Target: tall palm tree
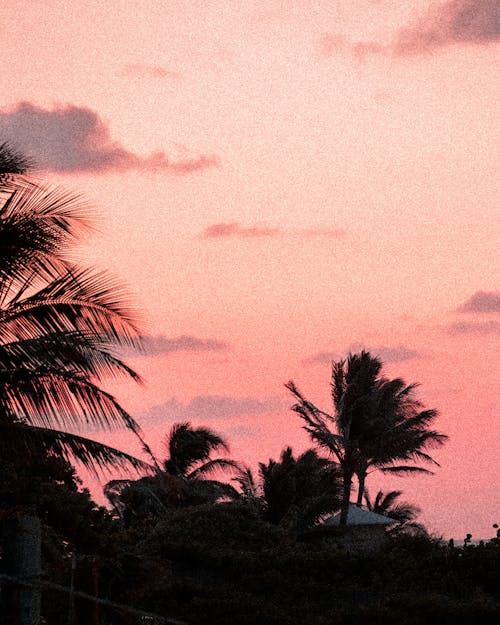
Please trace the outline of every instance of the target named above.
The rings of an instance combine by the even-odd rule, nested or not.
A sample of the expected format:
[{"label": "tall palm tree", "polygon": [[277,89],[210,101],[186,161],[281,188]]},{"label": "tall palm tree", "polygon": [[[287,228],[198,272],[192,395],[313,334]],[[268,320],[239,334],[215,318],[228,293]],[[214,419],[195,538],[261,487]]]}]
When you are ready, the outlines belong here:
[{"label": "tall palm tree", "polygon": [[305,422],[305,429],[319,446],[333,454],[340,464],[343,480],[343,493],[340,523],[346,524],[353,477],[358,477],[358,506],[362,501],[366,477],[370,469],[399,474],[407,472],[430,472],[414,463],[419,462],[437,464],[427,452],[429,448],[443,444],[448,437],[428,427],[437,415],[436,410],[422,410],[422,405],[415,397],[416,384],[407,385],[400,379],[388,380],[380,375],[382,362],[364,350],[357,354],[350,354],[347,359],[332,363],[331,393],[334,410],[332,415],[319,409],[302,395],[292,381],[286,385],[298,402],[292,408]]},{"label": "tall palm tree", "polygon": [[315,450],[309,449],[295,459],[292,448],[288,447],[282,451],[279,462],[271,459],[266,463],[259,463],[259,472],[257,481],[250,469],[246,468],[234,479],[240,486],[241,497],[267,520],[271,523],[284,526],[293,531],[300,532],[316,524],[324,516],[334,512],[339,508],[341,496],[340,475],[337,464],[325,458],[319,457]]},{"label": "tall palm tree", "polygon": [[166,458],[160,462],[156,461],[156,474],[136,480],[113,480],[106,485],[104,491],[108,499],[125,521],[129,521],[132,516],[157,515],[172,507],[205,503],[214,503],[220,499],[237,496],[235,489],[229,484],[207,477],[217,471],[239,470],[239,466],[235,461],[225,458],[212,458],[213,453],[230,451],[227,442],[219,435],[211,429],[202,427],[194,428],[188,422],[174,424],[164,440],[164,447],[167,453]]},{"label": "tall palm tree", "polygon": [[68,259],[68,248],[88,226],[88,219],[79,198],[61,190],[47,188],[21,176],[26,170],[26,161],[4,144],[0,148],[0,460],[16,448],[21,453],[51,453],[67,458],[76,458],[94,472],[106,466],[146,468],[146,464],[118,450],[66,431],[87,426],[100,428],[127,427],[141,437],[139,426],[111,395],[99,386],[103,376],[124,376],[140,382],[139,376],[117,357],[117,348],[122,344],[138,346],[136,321],[132,312],[124,303],[122,288],[105,273],[79,267]]}]

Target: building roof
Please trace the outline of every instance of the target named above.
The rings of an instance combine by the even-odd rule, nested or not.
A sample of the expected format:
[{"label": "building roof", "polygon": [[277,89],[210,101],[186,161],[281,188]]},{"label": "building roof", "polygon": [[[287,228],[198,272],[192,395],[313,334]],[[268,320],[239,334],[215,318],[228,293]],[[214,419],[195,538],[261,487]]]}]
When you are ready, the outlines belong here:
[{"label": "building roof", "polygon": [[[347,521],[347,525],[355,525],[359,526],[368,525],[390,525],[398,522],[393,519],[383,515],[369,511],[354,504],[350,504],[349,507]],[[340,525],[340,513],[339,513],[325,520],[325,525],[337,526]]]}]

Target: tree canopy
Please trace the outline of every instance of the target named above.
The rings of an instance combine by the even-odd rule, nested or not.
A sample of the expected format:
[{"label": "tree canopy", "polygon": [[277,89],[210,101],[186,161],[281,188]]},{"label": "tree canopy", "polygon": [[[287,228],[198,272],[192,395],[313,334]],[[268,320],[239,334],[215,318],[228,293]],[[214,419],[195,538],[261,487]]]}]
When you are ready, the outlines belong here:
[{"label": "tree canopy", "polygon": [[331,390],[333,414],[322,411],[304,397],[292,381],[285,385],[297,401],[292,408],[303,420],[305,429],[320,448],[332,454],[340,464],[344,482],[341,522],[345,525],[353,476],[357,475],[359,484],[357,502],[361,506],[366,476],[371,468],[396,473],[429,471],[416,463],[437,464],[429,454],[427,449],[442,445],[448,437],[429,427],[438,414],[435,410],[425,409],[415,395],[416,384],[407,385],[401,378],[387,379],[381,375],[382,362],[368,352],[362,351],[332,363]]}]

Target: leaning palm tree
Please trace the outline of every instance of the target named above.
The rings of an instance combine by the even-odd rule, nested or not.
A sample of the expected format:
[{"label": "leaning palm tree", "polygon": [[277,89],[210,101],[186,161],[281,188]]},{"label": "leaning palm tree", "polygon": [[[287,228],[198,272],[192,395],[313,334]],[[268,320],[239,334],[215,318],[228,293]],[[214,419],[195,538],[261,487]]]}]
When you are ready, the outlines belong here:
[{"label": "leaning palm tree", "polygon": [[174,424],[164,440],[166,458],[159,462],[155,459],[156,471],[154,475],[135,480],[113,480],[106,485],[104,491],[106,496],[115,509],[125,521],[129,522],[132,517],[157,516],[170,508],[188,505],[196,505],[204,503],[214,503],[222,499],[235,497],[237,493],[231,485],[215,479],[208,479],[213,472],[239,470],[239,466],[235,461],[225,458],[213,457],[214,453],[230,451],[227,442],[213,430],[203,427],[194,428],[188,422]]},{"label": "leaning palm tree", "polygon": [[388,380],[380,375],[382,365],[381,360],[362,350],[359,354],[350,354],[347,359],[332,363],[331,393],[334,410],[333,414],[322,411],[304,397],[292,381],[286,385],[298,402],[291,409],[299,414],[305,423],[304,427],[318,446],[333,454],[340,464],[343,480],[343,493],[340,523],[346,524],[353,478],[358,477],[358,491],[357,504],[361,505],[367,475],[370,469],[399,474],[407,472],[430,472],[414,463],[421,462],[437,464],[427,452],[429,448],[443,444],[448,437],[428,427],[438,414],[433,410],[422,410],[422,405],[415,397],[415,385],[407,385],[400,379]]},{"label": "leaning palm tree", "polygon": [[139,377],[118,356],[117,350],[122,344],[138,346],[138,333],[134,313],[124,304],[122,288],[105,273],[78,266],[68,258],[68,248],[90,224],[80,198],[61,190],[47,188],[19,175],[25,172],[26,162],[4,144],[0,149],[0,459],[15,449],[23,453],[50,453],[78,460],[93,471],[111,466],[145,468],[147,464],[120,451],[67,431],[85,427],[101,428],[126,427],[141,437],[139,426],[111,395],[100,387],[103,376],[124,376],[140,382]]}]

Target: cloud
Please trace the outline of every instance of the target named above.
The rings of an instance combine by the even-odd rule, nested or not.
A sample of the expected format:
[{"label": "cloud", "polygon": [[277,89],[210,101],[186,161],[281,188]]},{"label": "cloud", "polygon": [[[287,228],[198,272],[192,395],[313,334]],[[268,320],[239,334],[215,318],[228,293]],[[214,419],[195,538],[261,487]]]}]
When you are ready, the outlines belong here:
[{"label": "cloud", "polygon": [[366,41],[352,42],[342,35],[335,33],[324,33],[319,40],[319,51],[322,56],[329,57],[335,54],[349,54],[360,60],[376,55],[390,55],[403,56],[428,52],[453,44],[488,44],[500,41],[500,2],[496,0],[448,0],[447,2],[433,3],[426,13],[413,24],[401,30],[392,43],[385,45],[375,41]]},{"label": "cloud", "polygon": [[125,77],[129,77],[169,79],[177,80],[181,78],[181,74],[168,70],[162,66],[137,63],[137,64],[126,64],[122,73]]},{"label": "cloud", "polygon": [[144,158],[128,150],[112,139],[107,124],[91,109],[74,105],[58,106],[51,110],[43,109],[25,101],[13,109],[0,111],[0,139],[7,142],[30,158],[39,169],[65,173],[121,171],[135,169],[161,170],[175,174],[185,174],[216,166],[219,160],[213,155],[188,156],[173,160],[163,152],[156,152]]},{"label": "cloud", "polygon": [[388,47],[374,41],[368,41],[352,42],[342,35],[335,33],[325,33],[320,37],[319,45],[320,55],[326,57],[330,57],[336,54],[343,54],[347,53],[353,56],[359,60],[363,60],[368,56],[386,54],[389,52]]},{"label": "cloud", "polygon": [[199,238],[206,239],[239,238],[259,238],[285,236],[289,235],[305,237],[309,238],[314,237],[325,237],[336,238],[344,235],[346,231],[342,229],[322,228],[286,230],[276,227],[272,227],[264,224],[249,226],[245,226],[237,222],[223,222],[208,226],[200,233]]},{"label": "cloud", "polygon": [[328,57],[346,50],[346,48],[350,48],[350,44],[344,36],[337,33],[328,32],[323,34],[320,38],[319,43],[320,54],[324,56]]},{"label": "cloud", "polygon": [[378,357],[385,363],[396,363],[411,360],[420,359],[424,357],[421,353],[401,345],[394,347],[378,347],[368,348],[359,343],[353,343],[344,352],[332,351],[321,351],[303,362],[310,365],[319,364],[331,364],[332,361],[341,359],[346,357],[346,354],[358,352],[364,349],[368,351],[373,355]]},{"label": "cloud", "polygon": [[463,304],[457,309],[457,312],[468,313],[468,312],[475,313],[500,313],[500,292],[493,292],[477,291]]},{"label": "cloud", "polygon": [[388,47],[374,41],[366,41],[364,42],[358,42],[352,45],[352,52],[355,57],[359,60],[364,60],[366,57],[376,55],[384,55],[388,53]]},{"label": "cloud", "polygon": [[120,355],[130,357],[150,356],[162,354],[168,354],[181,351],[186,352],[203,352],[222,351],[228,349],[228,345],[222,341],[214,339],[205,339],[199,338],[189,335],[184,335],[174,338],[158,335],[160,336],[145,336],[141,337],[142,351],[120,348]]},{"label": "cloud", "polygon": [[260,429],[256,426],[246,425],[242,424],[228,427],[220,430],[224,437],[230,439],[230,440],[239,439],[256,438],[260,433]]},{"label": "cloud", "polygon": [[208,226],[200,235],[201,238],[246,238],[269,237],[280,235],[280,230],[277,228],[273,228],[265,225],[251,226],[243,226],[236,222],[227,222],[223,223],[219,223]]},{"label": "cloud", "polygon": [[443,4],[431,7],[427,14],[421,18],[412,26],[403,30],[399,35],[394,47],[395,54],[409,54],[430,51],[447,45],[465,43],[486,44],[498,41],[500,37],[500,3],[496,0],[451,0]]},{"label": "cloud", "polygon": [[448,333],[453,335],[470,334],[481,336],[496,335],[500,335],[500,322],[492,320],[476,322],[457,322],[453,323],[448,326]]},{"label": "cloud", "polygon": [[266,398],[221,396],[215,395],[203,395],[195,397],[187,403],[182,403],[174,397],[162,404],[151,408],[140,416],[149,423],[193,421],[197,423],[204,421],[233,418],[241,416],[264,414],[289,409],[290,402],[275,396]]}]

